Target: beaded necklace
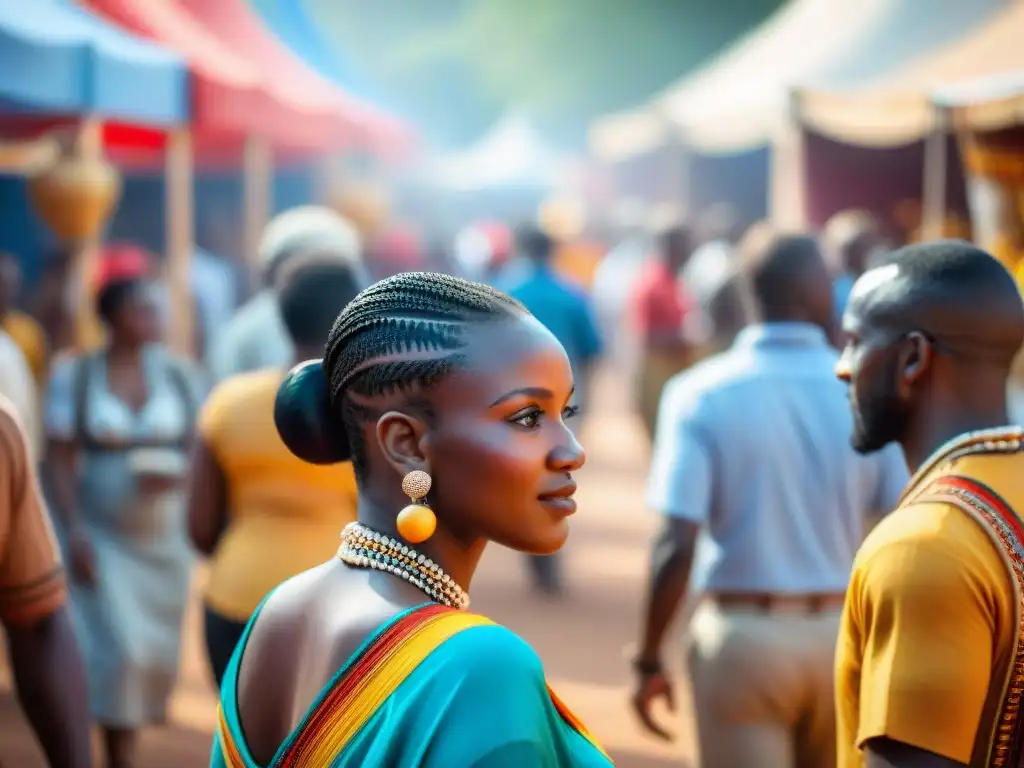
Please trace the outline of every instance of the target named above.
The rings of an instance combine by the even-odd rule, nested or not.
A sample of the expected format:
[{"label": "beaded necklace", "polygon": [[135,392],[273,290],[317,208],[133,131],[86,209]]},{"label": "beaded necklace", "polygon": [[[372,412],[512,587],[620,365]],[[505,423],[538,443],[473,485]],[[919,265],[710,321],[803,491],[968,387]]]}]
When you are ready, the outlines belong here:
[{"label": "beaded necklace", "polygon": [[1024,445],[1024,428],[1017,426],[1006,426],[968,432],[951,439],[937,449],[921,466],[914,474],[901,498],[901,502],[908,498],[923,478],[927,476],[941,463],[951,462],[968,455],[983,453],[1012,453],[1020,451]]},{"label": "beaded necklace", "polygon": [[386,571],[405,580],[425,593],[432,601],[464,611],[469,605],[469,596],[441,567],[415,549],[388,536],[377,532],[357,522],[351,522],[342,530],[338,557],[349,566]]}]

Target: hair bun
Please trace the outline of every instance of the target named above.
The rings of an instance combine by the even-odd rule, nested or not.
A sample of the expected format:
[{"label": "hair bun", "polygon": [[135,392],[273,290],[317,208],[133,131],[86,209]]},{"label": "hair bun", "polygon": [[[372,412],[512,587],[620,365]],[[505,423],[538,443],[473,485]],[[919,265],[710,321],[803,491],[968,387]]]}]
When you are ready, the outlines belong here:
[{"label": "hair bun", "polygon": [[324,465],[339,463],[351,459],[351,452],[340,415],[331,407],[328,383],[321,360],[310,360],[297,365],[288,373],[278,389],[274,407],[274,419],[277,430],[286,447],[297,457],[311,464]]}]

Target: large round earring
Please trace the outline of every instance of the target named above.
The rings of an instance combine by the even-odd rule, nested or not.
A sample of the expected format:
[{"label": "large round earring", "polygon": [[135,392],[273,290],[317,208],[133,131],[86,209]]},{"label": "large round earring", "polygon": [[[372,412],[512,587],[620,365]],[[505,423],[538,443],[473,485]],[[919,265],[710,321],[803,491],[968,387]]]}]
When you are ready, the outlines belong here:
[{"label": "large round earring", "polygon": [[401,510],[397,518],[397,529],[402,538],[413,544],[418,544],[430,538],[436,530],[436,517],[434,513],[426,503],[426,497],[432,485],[432,480],[429,474],[420,470],[413,470],[406,475],[402,482],[402,488],[404,493],[409,496],[412,503]]}]

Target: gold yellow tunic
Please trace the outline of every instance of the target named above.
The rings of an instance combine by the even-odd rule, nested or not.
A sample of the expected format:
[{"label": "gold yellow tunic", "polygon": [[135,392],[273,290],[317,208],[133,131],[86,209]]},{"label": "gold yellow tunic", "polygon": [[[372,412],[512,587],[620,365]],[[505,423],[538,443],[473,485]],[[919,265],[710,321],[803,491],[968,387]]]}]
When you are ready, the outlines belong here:
[{"label": "gold yellow tunic", "polygon": [[[836,681],[839,768],[863,766],[863,744],[876,736],[890,738],[974,767],[1017,765],[1018,755],[1008,739],[1020,725],[1008,697],[1012,694],[1011,675],[1021,644],[1020,536],[1012,509],[1024,509],[1024,453],[1020,452],[1020,429],[1006,429],[988,440],[970,435],[948,445],[914,477],[899,507],[873,530],[856,556],[837,646]],[[1001,718],[1008,729],[996,731]]]}]

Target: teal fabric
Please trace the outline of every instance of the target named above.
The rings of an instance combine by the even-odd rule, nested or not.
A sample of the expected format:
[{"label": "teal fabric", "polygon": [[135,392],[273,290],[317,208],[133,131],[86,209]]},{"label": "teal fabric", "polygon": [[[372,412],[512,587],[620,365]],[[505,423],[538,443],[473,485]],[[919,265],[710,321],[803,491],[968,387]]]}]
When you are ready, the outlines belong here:
[{"label": "teal fabric", "polygon": [[[492,625],[466,629],[443,643],[400,685],[333,761],[328,768],[357,768],[361,766],[443,768],[520,768],[527,765],[539,768],[606,768],[613,763],[563,719],[549,697],[540,659],[522,639],[503,627]],[[220,703],[238,749],[249,768],[263,768],[249,756],[239,724],[235,691],[240,660],[257,610],[225,674]],[[387,627],[380,628],[335,676],[320,696],[324,696]],[[214,743],[210,768],[228,768],[222,756],[219,742]],[[279,750],[270,766],[274,766],[302,731],[302,723]]]}]

